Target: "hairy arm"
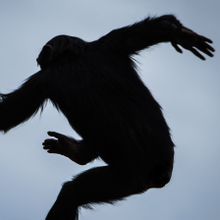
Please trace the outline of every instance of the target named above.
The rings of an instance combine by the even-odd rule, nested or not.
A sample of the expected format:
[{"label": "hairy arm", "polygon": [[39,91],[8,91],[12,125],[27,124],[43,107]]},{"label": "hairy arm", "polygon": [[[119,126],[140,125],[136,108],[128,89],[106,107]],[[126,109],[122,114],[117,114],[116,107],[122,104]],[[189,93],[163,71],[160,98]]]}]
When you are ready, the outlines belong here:
[{"label": "hairy arm", "polygon": [[46,91],[45,78],[42,71],[39,71],[26,80],[26,81],[21,87],[14,91],[10,93],[6,94],[0,94],[0,130],[6,132],[10,129],[25,121],[37,112],[39,108],[43,106],[43,103],[47,97]]},{"label": "hairy arm", "polygon": [[103,45],[104,45],[115,50],[119,50],[128,54],[134,54],[141,50],[153,45],[163,42],[170,42],[175,49],[179,52],[182,53],[180,46],[187,50],[191,51],[195,55],[201,59],[205,61],[205,57],[201,53],[201,52],[209,56],[213,56],[214,48],[210,46],[211,40],[205,37],[200,35],[189,29],[183,26],[180,22],[175,16],[171,15],[166,15],[154,18],[148,18],[132,25],[117,29],[112,31],[98,40]]}]

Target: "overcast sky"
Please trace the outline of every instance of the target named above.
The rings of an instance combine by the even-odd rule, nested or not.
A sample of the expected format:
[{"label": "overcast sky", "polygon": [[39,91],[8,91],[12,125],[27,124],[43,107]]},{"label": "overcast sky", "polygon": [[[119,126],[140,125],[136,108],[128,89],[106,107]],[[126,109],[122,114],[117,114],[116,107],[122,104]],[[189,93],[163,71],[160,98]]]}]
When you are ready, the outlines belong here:
[{"label": "overcast sky", "polygon": [[[168,13],[173,13],[187,26],[213,39],[216,50],[215,58],[202,62],[187,51],[181,56],[168,44],[162,44],[144,51],[137,58],[139,65],[139,73],[156,98],[163,107],[165,116],[172,130],[172,135],[176,145],[176,151],[175,166],[172,180],[165,188],[151,190],[141,195],[131,197],[115,206],[105,205],[97,206],[96,211],[81,211],[81,220],[110,220],[114,219],[129,220],[137,219],[142,220],[208,220],[220,220],[220,189],[220,159],[220,119],[219,115],[220,109],[220,73],[219,44],[220,34],[219,28],[220,14],[220,4],[218,0],[203,1],[199,0],[97,0],[15,0],[0,0],[0,26],[1,30],[0,39],[0,92],[8,92],[18,87],[23,80],[38,70],[35,60],[44,43],[54,36],[60,34],[67,34],[77,36],[89,41],[97,38],[113,29],[139,21],[149,15],[160,15]],[[49,103],[41,117],[38,113],[35,118],[20,126],[10,131],[6,135],[0,134],[0,220],[43,220],[47,212],[53,203],[64,181],[68,180],[81,171],[100,164],[102,162],[95,162],[85,167],[81,167],[60,156],[50,155],[43,151],[41,144],[46,137],[47,130],[53,130],[77,137],[68,124],[65,118],[54,109]]]}]

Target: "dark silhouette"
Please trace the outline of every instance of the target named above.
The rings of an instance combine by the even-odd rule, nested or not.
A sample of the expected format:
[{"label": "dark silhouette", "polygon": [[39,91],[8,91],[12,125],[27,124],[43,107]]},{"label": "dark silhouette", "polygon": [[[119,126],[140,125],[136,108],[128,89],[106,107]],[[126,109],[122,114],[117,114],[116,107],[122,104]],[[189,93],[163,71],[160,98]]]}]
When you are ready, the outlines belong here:
[{"label": "dark silhouette", "polygon": [[45,149],[50,153],[56,153],[61,154],[82,165],[87,163],[98,157],[106,162],[106,166],[93,168],[79,175],[73,180],[64,184],[56,201],[46,218],[48,220],[70,220],[78,218],[78,208],[82,206],[87,207],[93,203],[112,203],[125,197],[143,192],[151,188],[160,188],[169,182],[173,168],[174,148],[169,129],[162,114],[161,108],[138,76],[131,56],[152,45],[163,42],[170,42],[178,52],[182,53],[181,47],[188,50],[201,59],[205,59],[202,53],[212,57],[214,50],[210,45],[211,40],[192,31],[184,26],[172,15],[167,15],[155,18],[149,18],[129,26],[114,30],[94,42],[86,42],[78,38],[64,35],[58,36],[49,41],[43,48],[37,60],[41,70],[32,76],[18,89],[8,94],[2,94],[0,106],[0,130],[6,131],[23,122],[36,113],[39,108],[43,108],[45,100],[50,99],[56,108],[64,113],[70,124],[81,136],[83,140],[77,140],[55,132],[47,132],[52,138],[46,139],[43,144]]}]

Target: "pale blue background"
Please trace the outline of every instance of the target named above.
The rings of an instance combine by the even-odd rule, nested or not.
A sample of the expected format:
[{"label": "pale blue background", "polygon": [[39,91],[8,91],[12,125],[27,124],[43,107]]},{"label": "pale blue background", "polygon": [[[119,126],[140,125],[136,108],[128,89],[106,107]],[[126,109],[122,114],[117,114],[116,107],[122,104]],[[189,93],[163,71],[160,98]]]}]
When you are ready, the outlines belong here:
[{"label": "pale blue background", "polygon": [[[139,196],[134,196],[114,206],[106,205],[97,207],[96,211],[81,211],[81,220],[109,220],[113,219],[130,220],[136,219],[143,220],[216,220],[220,219],[220,172],[220,148],[220,120],[219,116],[220,108],[220,75],[219,71],[220,63],[218,50],[220,49],[219,13],[220,9],[220,4],[218,0],[165,0],[75,0],[0,0],[0,92],[8,92],[15,88],[27,77],[38,70],[35,60],[43,44],[55,35],[64,34],[79,36],[86,40],[93,40],[108,32],[112,29],[138,21],[149,15],[159,15],[167,13],[174,13],[184,24],[201,33],[213,39],[217,50],[215,58],[209,59],[205,62],[201,61],[188,52],[180,55],[168,44],[162,44],[151,48],[143,52],[137,57],[140,75],[163,107],[166,118],[172,130],[172,136],[177,146],[174,173],[171,183],[162,189],[151,190]],[[27,123],[12,130],[5,135],[0,134],[0,220],[43,220],[56,197],[62,183],[89,166],[81,167],[60,156],[50,155],[43,151],[41,145],[46,136],[47,130],[54,130],[72,135],[73,133],[64,117],[60,114],[49,104],[41,117],[38,115]],[[95,162],[91,167],[101,163]]]}]

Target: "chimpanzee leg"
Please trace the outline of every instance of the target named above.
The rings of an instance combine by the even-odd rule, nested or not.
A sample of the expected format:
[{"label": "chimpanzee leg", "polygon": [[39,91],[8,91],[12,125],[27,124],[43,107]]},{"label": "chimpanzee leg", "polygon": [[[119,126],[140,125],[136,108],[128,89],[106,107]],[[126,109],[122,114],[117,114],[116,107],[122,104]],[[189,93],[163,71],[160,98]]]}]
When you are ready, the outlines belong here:
[{"label": "chimpanzee leg", "polygon": [[120,200],[127,196],[135,194],[140,193],[154,186],[152,184],[150,181],[148,182],[141,178],[129,172],[129,168],[127,169],[114,168],[110,166],[104,166],[91,169],[83,173],[78,176],[72,181],[68,182],[64,184],[59,195],[56,201],[51,209],[48,214],[46,220],[63,220],[61,219],[70,220],[74,220],[78,219],[78,208],[84,205],[88,205],[92,203],[104,203],[102,202],[112,203],[115,201]]}]

